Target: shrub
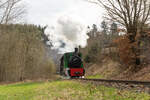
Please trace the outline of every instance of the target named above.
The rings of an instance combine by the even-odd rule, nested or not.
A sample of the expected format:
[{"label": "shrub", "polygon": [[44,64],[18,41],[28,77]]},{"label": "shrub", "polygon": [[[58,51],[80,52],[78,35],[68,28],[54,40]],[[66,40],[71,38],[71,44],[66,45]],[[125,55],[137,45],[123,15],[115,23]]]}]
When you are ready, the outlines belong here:
[{"label": "shrub", "polygon": [[86,55],[84,59],[84,60],[86,63],[90,63],[91,61],[89,60],[91,60],[89,55]]},{"label": "shrub", "polygon": [[96,59],[100,56],[97,55],[100,53],[100,48],[99,48],[97,43],[95,43],[89,48],[88,55],[89,57],[91,62],[94,62],[98,60]]},{"label": "shrub", "polygon": [[128,67],[133,64],[133,62],[134,54],[132,53],[131,46],[130,42],[126,35],[124,36],[119,37],[117,40],[115,40],[116,45],[117,44],[119,51],[119,55],[121,60],[126,66],[127,67]]}]

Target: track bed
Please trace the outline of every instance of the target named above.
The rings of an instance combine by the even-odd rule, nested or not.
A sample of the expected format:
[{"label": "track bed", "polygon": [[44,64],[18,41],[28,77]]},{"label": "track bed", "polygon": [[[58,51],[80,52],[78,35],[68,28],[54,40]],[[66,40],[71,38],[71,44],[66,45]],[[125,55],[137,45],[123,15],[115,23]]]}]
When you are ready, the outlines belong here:
[{"label": "track bed", "polygon": [[123,80],[114,80],[100,79],[91,79],[85,78],[83,79],[74,79],[72,80],[76,80],[84,82],[89,82],[96,85],[102,85],[110,87],[114,87],[123,90],[121,89],[134,90],[137,92],[145,92],[150,94],[150,81],[137,81]]}]

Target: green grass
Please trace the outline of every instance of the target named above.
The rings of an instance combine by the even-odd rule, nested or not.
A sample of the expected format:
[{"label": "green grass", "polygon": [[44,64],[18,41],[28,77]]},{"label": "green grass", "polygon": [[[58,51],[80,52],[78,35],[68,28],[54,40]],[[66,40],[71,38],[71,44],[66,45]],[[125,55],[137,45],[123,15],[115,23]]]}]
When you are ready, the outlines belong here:
[{"label": "green grass", "polygon": [[136,93],[129,91],[120,91],[116,89],[112,88],[108,88],[103,86],[97,86],[97,87],[91,84],[75,82],[76,81],[71,81],[67,80],[69,81],[63,81],[45,82],[37,83],[24,83],[8,85],[4,85],[0,86],[0,100],[150,100],[150,95],[143,93]]},{"label": "green grass", "polygon": [[94,75],[86,76],[86,78],[93,79],[105,78],[101,75],[97,74],[98,75]]}]

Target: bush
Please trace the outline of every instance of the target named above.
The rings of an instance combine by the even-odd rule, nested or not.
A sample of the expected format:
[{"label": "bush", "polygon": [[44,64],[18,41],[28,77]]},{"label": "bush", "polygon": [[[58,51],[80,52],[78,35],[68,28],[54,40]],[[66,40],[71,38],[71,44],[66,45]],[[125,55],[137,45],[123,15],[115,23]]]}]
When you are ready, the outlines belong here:
[{"label": "bush", "polygon": [[93,44],[90,48],[88,52],[89,57],[91,62],[96,62],[99,57],[98,54],[100,53],[100,49],[98,45],[98,43],[94,43],[96,44]]},{"label": "bush", "polygon": [[127,36],[122,36],[120,37],[116,40],[115,41],[116,45],[117,44],[119,51],[119,55],[121,60],[126,66],[127,67],[128,67],[133,64],[133,60],[134,54],[132,53],[131,46],[129,39],[128,40]]},{"label": "bush", "polygon": [[89,60],[91,60],[89,55],[86,55],[84,59],[84,60],[86,63],[90,63],[91,61]]}]

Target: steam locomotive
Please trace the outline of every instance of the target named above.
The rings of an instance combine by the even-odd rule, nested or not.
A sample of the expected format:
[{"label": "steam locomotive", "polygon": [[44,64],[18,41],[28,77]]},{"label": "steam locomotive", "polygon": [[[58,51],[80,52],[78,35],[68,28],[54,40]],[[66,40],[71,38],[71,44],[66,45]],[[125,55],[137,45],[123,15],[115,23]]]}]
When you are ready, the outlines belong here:
[{"label": "steam locomotive", "polygon": [[61,57],[60,62],[60,75],[65,76],[71,78],[83,78],[85,73],[85,72],[82,59],[82,54],[79,52],[78,47],[77,49],[76,47],[74,52],[70,52],[66,53]]}]

